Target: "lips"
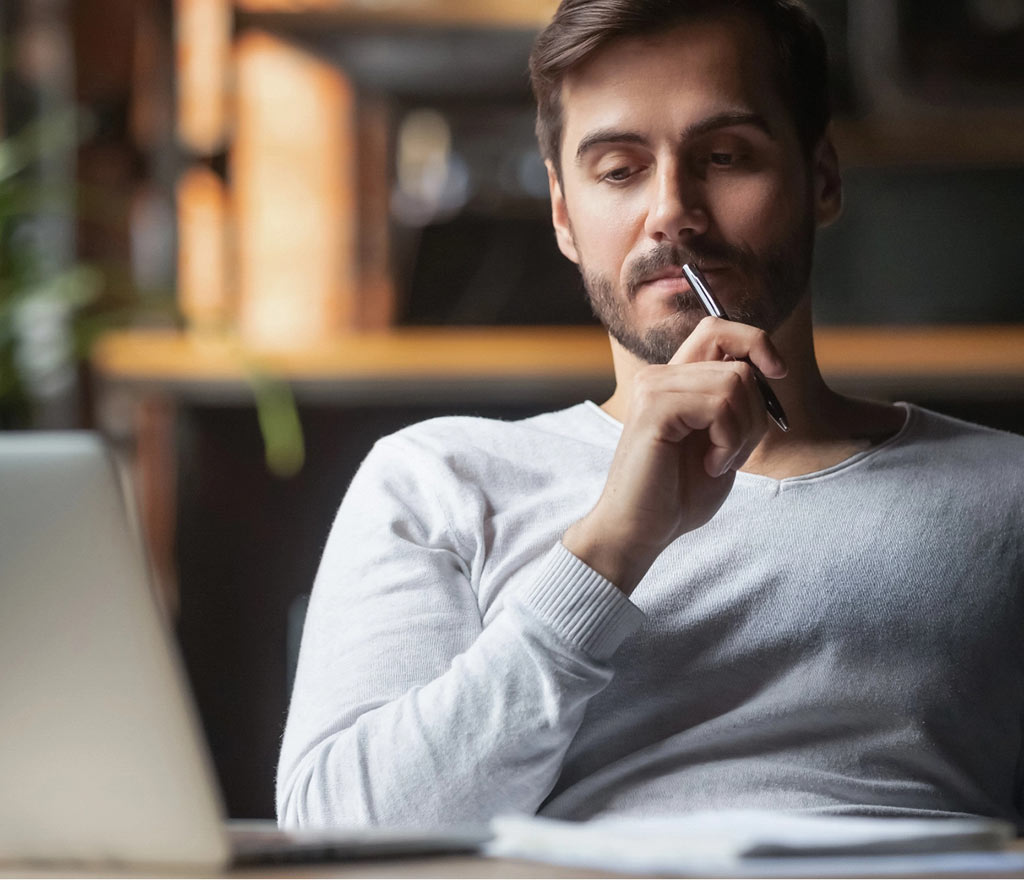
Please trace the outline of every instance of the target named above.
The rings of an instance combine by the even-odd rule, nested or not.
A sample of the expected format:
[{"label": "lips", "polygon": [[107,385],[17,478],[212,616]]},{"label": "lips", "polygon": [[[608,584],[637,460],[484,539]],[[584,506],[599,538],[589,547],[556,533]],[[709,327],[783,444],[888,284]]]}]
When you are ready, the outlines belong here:
[{"label": "lips", "polygon": [[[643,279],[638,286],[653,283],[667,279],[681,279],[685,282],[681,267],[677,267],[671,266],[657,272]],[[702,271],[706,274],[724,271],[729,267],[702,267]]]},{"label": "lips", "polygon": [[646,284],[666,278],[671,278],[682,277],[682,271],[681,267],[669,266],[645,278],[641,283]]},{"label": "lips", "polygon": [[659,274],[650,278],[634,289],[634,296],[643,290],[645,297],[652,296],[659,299],[664,298],[674,301],[681,297],[694,296],[685,277],[681,275],[672,274],[666,275]]}]

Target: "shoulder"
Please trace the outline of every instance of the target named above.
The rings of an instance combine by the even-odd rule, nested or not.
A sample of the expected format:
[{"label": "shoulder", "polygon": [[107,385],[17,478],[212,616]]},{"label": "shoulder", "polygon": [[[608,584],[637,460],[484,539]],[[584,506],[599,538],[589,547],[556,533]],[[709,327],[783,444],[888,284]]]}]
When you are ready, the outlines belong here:
[{"label": "shoulder", "polygon": [[[615,425],[603,423],[591,405],[581,404],[568,409],[514,421],[468,417],[441,417],[414,424],[377,440],[350,485],[343,508],[350,511],[387,510],[391,516],[432,526],[441,522],[449,539],[457,541],[468,559],[478,541],[482,523],[495,516],[495,511],[524,511],[558,503],[560,491],[580,493],[587,478],[606,469],[614,449]],[[613,437],[601,435],[603,429]]]},{"label": "shoulder", "polygon": [[901,445],[920,459],[922,464],[940,466],[978,483],[990,483],[1006,491],[1024,490],[1024,436],[980,425],[913,405],[907,405],[908,419]]},{"label": "shoulder", "polygon": [[489,459],[497,457],[505,461],[513,461],[519,458],[528,459],[543,451],[544,457],[558,457],[563,446],[589,445],[601,448],[614,445],[613,428],[602,422],[593,405],[585,403],[519,420],[506,420],[466,416],[440,417],[413,424],[379,440],[374,450],[391,456],[429,458],[437,462],[463,462],[477,458]]},{"label": "shoulder", "polygon": [[1024,456],[1024,436],[980,425],[908,403],[908,435],[914,442],[921,443],[952,444],[963,450],[976,450],[980,452],[998,451],[1015,456]]}]

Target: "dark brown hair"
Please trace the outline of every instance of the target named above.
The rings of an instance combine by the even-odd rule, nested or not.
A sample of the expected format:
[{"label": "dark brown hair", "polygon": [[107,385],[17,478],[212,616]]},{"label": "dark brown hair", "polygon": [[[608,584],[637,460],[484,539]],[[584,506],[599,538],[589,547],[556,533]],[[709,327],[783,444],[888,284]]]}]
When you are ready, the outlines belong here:
[{"label": "dark brown hair", "polygon": [[831,115],[828,76],[827,50],[823,32],[800,0],[562,0],[551,23],[539,34],[530,57],[531,82],[538,107],[536,131],[543,158],[552,160],[560,176],[559,154],[562,135],[561,85],[566,76],[616,39],[649,35],[664,31],[684,21],[735,14],[747,15],[764,24],[773,46],[780,94],[789,108],[805,153],[809,156],[828,125]]}]

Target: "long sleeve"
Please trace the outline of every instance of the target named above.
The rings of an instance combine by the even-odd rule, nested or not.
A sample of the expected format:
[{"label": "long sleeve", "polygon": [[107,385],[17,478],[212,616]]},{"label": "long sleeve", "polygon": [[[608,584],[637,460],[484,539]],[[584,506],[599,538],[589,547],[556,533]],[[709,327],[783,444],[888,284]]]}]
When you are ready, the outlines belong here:
[{"label": "long sleeve", "polygon": [[587,704],[612,678],[608,658],[644,617],[616,588],[555,543],[532,567],[533,576],[502,593],[500,605],[484,625],[476,580],[483,540],[450,522],[453,509],[468,502],[437,460],[399,437],[379,442],[351,484],[331,532],[311,598],[278,772],[278,818],[283,826],[391,825],[416,826],[481,822],[504,810],[534,812],[553,786]]}]

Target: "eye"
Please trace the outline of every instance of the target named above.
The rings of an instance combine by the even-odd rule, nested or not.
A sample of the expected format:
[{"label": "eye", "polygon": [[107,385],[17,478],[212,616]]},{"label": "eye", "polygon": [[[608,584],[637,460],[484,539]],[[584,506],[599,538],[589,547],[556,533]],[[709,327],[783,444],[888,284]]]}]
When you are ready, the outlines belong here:
[{"label": "eye", "polygon": [[719,167],[730,167],[736,163],[737,158],[733,153],[721,151],[714,151],[709,154],[709,160],[710,164]]},{"label": "eye", "polygon": [[600,175],[600,180],[615,183],[620,183],[629,179],[633,174],[635,169],[629,166],[622,166],[613,169]]}]

